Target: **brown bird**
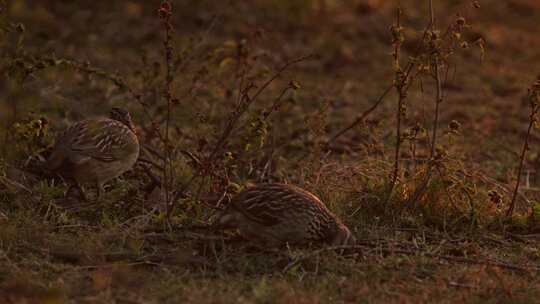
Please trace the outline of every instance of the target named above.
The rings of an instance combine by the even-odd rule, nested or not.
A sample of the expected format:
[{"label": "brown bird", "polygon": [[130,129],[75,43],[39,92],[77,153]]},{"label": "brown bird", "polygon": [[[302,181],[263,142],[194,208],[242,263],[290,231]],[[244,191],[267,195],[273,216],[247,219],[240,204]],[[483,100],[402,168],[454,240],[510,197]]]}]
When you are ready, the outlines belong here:
[{"label": "brown bird", "polygon": [[270,247],[282,245],[286,243],[293,244],[305,244],[311,242],[323,242],[335,245],[353,245],[356,241],[349,229],[329,210],[320,199],[311,193],[295,186],[275,183],[264,183],[247,189],[236,195],[225,210],[218,216],[213,227],[223,229],[237,228],[245,238]]},{"label": "brown bird", "polygon": [[110,113],[110,118],[93,118],[80,121],[72,125],[59,136],[46,163],[46,168],[73,182],[75,187],[79,189],[84,199],[87,199],[82,184],[91,183],[96,185],[98,199],[102,191],[104,183],[122,174],[133,167],[138,158],[139,152],[139,144],[129,111],[118,108],[113,108]]}]

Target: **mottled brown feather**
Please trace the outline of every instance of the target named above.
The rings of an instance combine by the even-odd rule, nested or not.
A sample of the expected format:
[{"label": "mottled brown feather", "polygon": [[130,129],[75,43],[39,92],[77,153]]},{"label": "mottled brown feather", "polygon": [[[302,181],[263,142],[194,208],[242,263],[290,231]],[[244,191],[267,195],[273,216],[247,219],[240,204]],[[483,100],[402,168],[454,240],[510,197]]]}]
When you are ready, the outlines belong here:
[{"label": "mottled brown feather", "polygon": [[[114,108],[111,112],[111,117],[117,118],[96,118],[88,119],[75,123],[65,130],[57,139],[46,165],[49,170],[55,171],[64,177],[73,180],[78,184],[90,182],[95,184],[100,188],[102,184],[130,169],[136,162],[139,152],[139,143],[136,135],[133,131],[133,127],[128,111]],[[117,120],[122,116],[124,120]]]},{"label": "mottled brown feather", "polygon": [[266,243],[271,242],[276,244],[285,243],[304,243],[314,241],[334,242],[336,238],[343,238],[346,243],[350,236],[350,231],[325,205],[321,200],[311,193],[296,186],[274,183],[272,184],[262,184],[246,189],[233,198],[228,208],[217,221],[217,226],[239,228],[241,233],[251,238],[259,239]]}]

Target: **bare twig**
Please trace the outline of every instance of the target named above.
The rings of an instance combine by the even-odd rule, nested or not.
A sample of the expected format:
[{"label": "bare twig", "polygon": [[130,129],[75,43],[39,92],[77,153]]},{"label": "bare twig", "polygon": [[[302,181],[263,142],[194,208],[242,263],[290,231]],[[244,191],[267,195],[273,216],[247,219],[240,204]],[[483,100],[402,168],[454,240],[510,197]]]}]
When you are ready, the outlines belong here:
[{"label": "bare twig", "polygon": [[169,133],[171,118],[172,105],[175,100],[172,93],[173,71],[174,69],[172,60],[173,60],[172,34],[173,28],[171,21],[172,13],[172,5],[170,1],[164,0],[161,3],[158,13],[165,31],[165,37],[163,43],[165,53],[166,75],[164,91],[164,95],[167,103],[166,112],[165,131],[163,145],[164,143],[166,156],[163,162],[163,188],[167,209],[167,218],[169,218],[173,209],[170,198],[171,198],[171,189],[173,181],[172,152],[171,145],[169,139]]},{"label": "bare twig", "polygon": [[[418,74],[412,75],[413,69],[417,64],[415,58],[418,57],[423,49],[423,40],[427,37],[429,30],[429,24],[423,31],[422,38],[418,44],[413,57],[409,60],[404,72],[397,64],[396,78],[393,85],[398,92],[398,104],[399,110],[398,114],[401,114],[402,107],[408,91],[414,82],[413,81]],[[390,198],[396,183],[399,170],[399,147],[401,143],[401,133],[397,140],[395,157],[394,162],[394,169],[390,185],[385,202],[386,205]],[[392,29],[394,47],[396,46],[396,40],[403,40],[402,32],[402,28],[394,26]],[[394,54],[395,63],[399,64],[399,53],[397,56]],[[397,52],[395,48],[393,53]],[[399,120],[399,125],[402,123]],[[399,84],[400,88],[397,87]]]},{"label": "bare twig", "polygon": [[[276,111],[280,109],[282,99],[288,91],[292,89],[294,90],[297,88],[293,86],[293,82],[292,81],[289,85],[283,88],[280,93],[274,100],[272,104],[269,107],[262,111],[262,121],[267,121],[271,114]],[[250,122],[247,122],[247,123],[240,127],[239,126],[240,129],[245,128],[249,125]]]},{"label": "bare twig", "polygon": [[350,124],[349,125],[338,132],[327,142],[327,146],[334,142],[341,136],[358,125],[359,124],[380,105],[386,96],[394,87],[394,85],[389,85],[385,90],[379,97],[376,102],[359,116]]},{"label": "bare twig", "polygon": [[275,99],[271,106],[266,110],[263,113],[263,120],[267,120],[268,118],[273,112],[278,110],[280,106],[281,101],[283,97],[287,92],[288,91],[292,89],[296,89],[296,87],[294,87],[292,81],[288,86],[283,89],[279,95]]},{"label": "bare twig", "polygon": [[524,161],[529,144],[529,140],[533,127],[537,123],[538,119],[538,113],[540,109],[540,75],[535,83],[529,88],[529,92],[528,96],[530,108],[529,124],[522,149],[521,155],[520,157],[516,183],[510,204],[506,214],[507,217],[511,217],[513,213],[517,196],[519,190],[521,175],[523,167]]},{"label": "bare twig", "polygon": [[400,65],[400,58],[401,46],[404,40],[401,25],[401,16],[402,12],[399,6],[396,11],[396,23],[392,28],[393,43],[394,49],[393,53],[394,61],[395,75],[394,86],[398,94],[398,102],[396,114],[396,142],[394,160],[394,167],[388,192],[385,201],[385,205],[387,205],[397,181],[399,170],[399,161],[402,138],[401,129],[401,119],[403,115],[403,104],[407,94],[406,89],[408,77],[408,72],[404,73]]},{"label": "bare twig", "polygon": [[433,0],[429,1],[430,14],[430,18],[431,22],[430,29],[431,34],[430,41],[432,45],[433,53],[433,60],[435,75],[434,75],[436,83],[436,92],[435,109],[433,127],[433,132],[432,136],[430,157],[433,158],[435,154],[436,143],[437,137],[437,132],[439,121],[439,110],[440,104],[443,100],[443,95],[442,86],[439,67],[439,57],[437,45],[437,40],[438,38],[435,32],[435,20],[434,13]]},{"label": "bare twig", "polygon": [[143,149],[144,149],[154,156],[160,159],[160,160],[164,160],[165,158],[165,156],[159,151],[155,148],[146,143],[142,143],[142,145]]},{"label": "bare twig", "polygon": [[214,149],[210,155],[210,159],[213,159],[214,156],[218,154],[226,143],[227,139],[231,134],[236,124],[241,117],[247,110],[249,107],[268,86],[274,81],[286,70],[293,65],[309,59],[313,58],[313,55],[307,55],[292,60],[287,62],[280,67],[267,81],[262,84],[252,97],[249,97],[246,91],[243,98],[246,98],[246,104],[233,113],[229,121],[222,134],[219,138],[216,144]]},{"label": "bare twig", "polygon": [[[439,123],[440,105],[443,101],[443,93],[442,82],[440,72],[440,57],[439,59],[440,48],[438,44],[440,39],[435,27],[435,14],[433,1],[429,0],[430,21],[429,25],[426,29],[425,34],[423,39],[428,38],[429,42],[430,60],[432,60],[432,64],[434,72],[433,78],[434,77],[436,84],[436,88],[435,105],[432,136],[430,146],[430,157],[431,161],[428,163],[428,167],[424,177],[421,183],[410,197],[409,202],[414,202],[420,197],[425,190],[431,180],[433,167],[436,165],[435,157],[438,127]],[[448,28],[445,34],[449,32]]]},{"label": "bare twig", "polygon": [[[172,201],[173,203],[183,195],[185,191],[189,188],[196,179],[201,177],[205,180],[207,172],[212,171],[207,168],[214,160],[215,156],[221,152],[231,134],[232,135],[236,125],[245,112],[249,109],[250,105],[254,103],[263,91],[285,71],[294,65],[312,58],[315,57],[312,55],[306,55],[289,61],[282,65],[270,78],[265,81],[251,97],[249,95],[249,89],[256,87],[252,84],[240,89],[239,106],[232,112],[222,133],[218,139],[212,151],[200,165],[198,169],[194,174],[180,189],[176,191],[174,198]],[[282,91],[275,101],[275,103],[279,102],[287,90]],[[205,183],[201,182],[201,187]]]},{"label": "bare twig", "polygon": [[528,149],[528,145],[530,134],[532,130],[534,124],[534,120],[530,120],[527,132],[525,138],[519,162],[515,188],[514,188],[510,204],[508,209],[506,213],[506,216],[511,217],[513,213],[517,196],[519,189],[521,177],[525,156]]},{"label": "bare twig", "polygon": [[[134,98],[136,102],[140,104],[144,114],[151,124],[161,141],[164,140],[163,136],[157,127],[157,124],[148,109],[148,105],[143,101],[143,96],[131,87],[124,78],[117,74],[114,74],[102,69],[92,66],[88,63],[82,63],[75,60],[67,59],[64,58],[60,59],[54,58],[40,58],[38,59],[44,62],[48,62],[50,66],[61,65],[73,68],[91,75],[95,75],[111,82],[117,87],[125,90]],[[46,67],[39,67],[44,69]],[[33,71],[29,71],[31,74]]]}]

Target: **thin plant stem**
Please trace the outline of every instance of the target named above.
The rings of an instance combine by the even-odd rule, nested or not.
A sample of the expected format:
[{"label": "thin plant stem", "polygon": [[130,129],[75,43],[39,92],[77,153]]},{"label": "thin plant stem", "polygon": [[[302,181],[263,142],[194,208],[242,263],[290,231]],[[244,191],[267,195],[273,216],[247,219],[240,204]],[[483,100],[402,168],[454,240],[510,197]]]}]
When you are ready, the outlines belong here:
[{"label": "thin plant stem", "polygon": [[390,185],[385,201],[385,205],[387,205],[397,182],[399,171],[399,163],[401,143],[402,140],[401,135],[401,123],[403,104],[406,94],[405,88],[408,77],[408,73],[404,73],[400,66],[400,54],[402,41],[401,26],[401,9],[399,6],[396,11],[396,24],[393,30],[394,39],[393,43],[394,47],[393,55],[394,59],[395,76],[394,85],[398,94],[398,103],[396,113],[396,143],[394,157],[394,165]]},{"label": "thin plant stem", "polygon": [[165,153],[163,176],[163,189],[165,196],[165,200],[167,208],[167,218],[171,216],[172,209],[170,197],[171,193],[173,166],[172,168],[172,153],[169,139],[172,104],[173,103],[172,84],[174,78],[173,73],[172,59],[173,55],[173,48],[171,43],[172,39],[172,32],[173,28],[171,23],[172,9],[172,5],[170,1],[164,0],[161,4],[159,11],[165,31],[165,37],[163,42],[165,54],[166,75],[164,92],[167,104],[164,139]]},{"label": "thin plant stem", "polygon": [[327,142],[327,145],[329,145],[337,140],[337,139],[348,131],[352,129],[359,124],[364,121],[365,118],[371,113],[381,104],[384,99],[390,92],[394,86],[390,84],[385,90],[379,97],[373,105],[365,111],[350,124],[349,125],[338,132]]},{"label": "thin plant stem", "polygon": [[519,189],[522,171],[527,150],[528,150],[529,140],[535,121],[535,120],[531,112],[531,117],[527,131],[522,149],[518,168],[516,184],[514,188],[511,201],[508,209],[506,213],[506,217],[511,217],[515,208],[516,199]]},{"label": "thin plant stem", "polygon": [[430,160],[428,163],[428,167],[423,180],[419,187],[414,192],[409,201],[413,202],[417,200],[425,190],[432,176],[432,170],[435,163],[434,159],[435,157],[436,146],[438,127],[439,123],[440,105],[443,100],[443,91],[440,73],[438,52],[436,43],[435,30],[435,15],[433,1],[429,0],[430,22],[428,28],[431,35],[430,35],[429,39],[431,39],[432,47],[434,50],[433,54],[434,54],[433,62],[434,68],[434,76],[436,83],[436,91],[434,115],[432,136],[430,144]]},{"label": "thin plant stem", "polygon": [[[436,86],[436,92],[435,109],[433,125],[433,131],[431,143],[431,148],[430,157],[433,158],[435,154],[437,135],[439,120],[440,104],[443,100],[443,96],[441,80],[440,75],[439,64],[439,60],[437,51],[435,50],[433,61],[434,63],[434,67]],[[432,36],[435,29],[435,22],[434,11],[433,0],[430,0],[429,3],[431,26],[430,25]],[[437,43],[434,40],[433,43]]]},{"label": "thin plant stem", "polygon": [[[242,107],[238,109],[231,118],[225,129],[217,142],[209,158],[211,159],[220,152],[229,137],[232,133],[234,127],[243,114],[246,112],[249,107],[268,86],[273,82],[286,70],[291,66],[311,58],[314,56],[310,55],[307,55],[287,62],[283,65],[265,82],[259,88],[252,97],[247,96],[248,92],[246,91],[241,95],[244,95],[240,98],[240,102],[245,102],[246,104]],[[241,100],[245,97],[245,101]]]},{"label": "thin plant stem", "polygon": [[515,208],[516,200],[519,191],[520,181],[524,163],[525,158],[529,145],[529,139],[533,128],[538,121],[538,113],[540,110],[540,77],[539,75],[536,81],[529,90],[528,96],[530,108],[529,120],[529,124],[520,157],[519,165],[517,175],[517,179],[515,187],[512,196],[511,202],[506,214],[507,217],[511,217]]}]

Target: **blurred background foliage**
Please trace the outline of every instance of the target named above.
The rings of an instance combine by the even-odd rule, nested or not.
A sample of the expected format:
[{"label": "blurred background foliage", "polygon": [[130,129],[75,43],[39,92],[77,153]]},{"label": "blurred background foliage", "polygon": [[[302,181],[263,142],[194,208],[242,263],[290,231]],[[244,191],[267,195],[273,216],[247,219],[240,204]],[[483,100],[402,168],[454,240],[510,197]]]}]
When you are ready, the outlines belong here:
[{"label": "blurred background foliage", "polygon": [[[528,120],[526,90],[540,71],[540,2],[533,0],[466,0],[436,1],[436,23],[441,31],[461,17],[467,26],[460,39],[468,44],[452,56],[445,71],[438,152],[443,160],[421,199],[410,201],[422,177],[412,157],[426,158],[433,114],[434,82],[430,77],[421,78],[408,90],[403,127],[402,169],[391,207],[380,204],[387,195],[395,142],[396,93],[392,91],[376,111],[335,141],[328,141],[370,107],[395,78],[391,32],[397,1],[371,0],[257,0],[247,1],[177,0],[173,2],[173,112],[170,132],[176,185],[186,185],[218,142],[234,110],[238,109],[246,83],[253,83],[252,94],[286,62],[306,55],[315,55],[287,69],[271,82],[237,123],[231,137],[209,171],[218,175],[191,185],[189,197],[181,199],[172,223],[183,225],[206,220],[209,211],[198,192],[233,194],[253,180],[290,181],[314,192],[353,229],[359,238],[396,237],[387,244],[464,257],[479,255],[527,263],[538,262],[538,248],[521,239],[518,247],[507,239],[482,235],[472,241],[469,235],[441,241],[449,231],[472,232],[476,227],[501,228],[500,216],[508,200],[508,186],[515,182],[516,164]],[[209,241],[170,233],[161,239],[148,239],[145,230],[152,221],[162,223],[163,215],[156,216],[150,211],[161,197],[153,193],[143,193],[147,178],[137,169],[111,185],[104,206],[65,208],[61,205],[65,184],[38,179],[22,180],[18,168],[38,153],[45,153],[57,133],[76,120],[108,113],[111,106],[127,107],[133,114],[141,141],[164,151],[155,129],[163,130],[166,105],[164,93],[166,67],[158,0],[88,1],[0,0],[0,244],[7,255],[0,255],[0,284],[11,291],[37,281],[36,297],[61,302],[64,294],[76,300],[102,291],[100,300],[111,302],[116,295],[111,290],[135,294],[143,290],[161,302],[181,298],[227,301],[292,302],[300,297],[310,303],[338,298],[344,301],[395,299],[408,295],[416,302],[461,297],[465,302],[473,292],[481,302],[495,294],[525,294],[525,300],[539,298],[531,280],[495,268],[448,265],[421,257],[375,256],[373,264],[337,258],[319,266],[318,256],[309,268],[299,268],[287,274],[280,274],[280,256],[268,264],[269,256],[223,247],[219,257],[207,247]],[[402,0],[403,62],[412,57],[428,23],[428,1]],[[107,261],[106,253],[122,249],[139,254],[172,251],[177,260],[163,268],[94,267]],[[516,218],[516,231],[530,231],[538,227],[538,191],[523,190],[531,205],[520,199],[519,212],[531,216]],[[531,188],[539,187],[535,173],[540,165],[540,136],[533,132],[525,162]],[[67,248],[70,266],[27,245]],[[262,277],[249,282],[245,277],[263,273]],[[389,233],[388,224],[404,229]],[[389,290],[398,290],[401,295],[390,295]],[[384,215],[400,215],[398,221]],[[483,40],[482,48],[473,42]]]}]

